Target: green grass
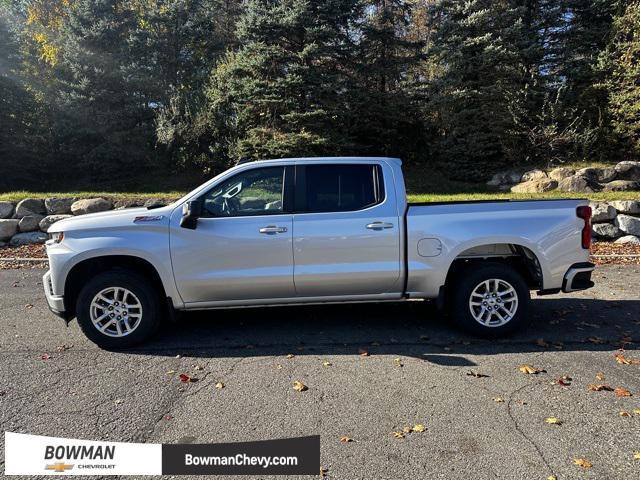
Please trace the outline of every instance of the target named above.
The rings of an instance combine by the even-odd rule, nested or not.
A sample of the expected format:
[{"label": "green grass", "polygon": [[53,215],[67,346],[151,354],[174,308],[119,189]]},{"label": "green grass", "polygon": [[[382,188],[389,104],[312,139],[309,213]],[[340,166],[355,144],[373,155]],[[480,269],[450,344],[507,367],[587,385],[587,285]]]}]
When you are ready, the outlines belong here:
[{"label": "green grass", "polygon": [[[577,198],[586,198],[599,201],[628,200],[640,200],[640,192],[604,192],[585,194],[551,191],[553,192],[529,194],[520,193],[480,191],[465,191],[461,193],[429,193],[413,190],[408,193],[409,202],[436,202],[474,200],[515,199],[521,200],[532,199]],[[68,197],[87,198],[104,197],[113,201],[122,200],[144,200],[152,198],[159,198],[166,201],[178,199],[186,192],[175,191],[146,193],[124,192],[117,193],[109,192],[39,192],[15,191],[11,192],[0,193],[0,201],[11,201],[16,202],[26,198]]]},{"label": "green grass", "polygon": [[113,200],[142,199],[159,198],[165,200],[174,200],[180,198],[185,192],[174,191],[156,192],[118,192],[82,191],[60,192],[41,192],[19,191],[8,192],[0,193],[0,201],[11,201],[16,202],[26,198],[37,198],[60,197],[75,197],[79,199],[88,198],[94,198],[101,197]]},{"label": "green grass", "polygon": [[602,192],[587,194],[573,193],[552,191],[552,192],[528,194],[524,193],[497,192],[461,193],[446,194],[438,193],[410,193],[408,196],[410,202],[435,202],[452,201],[475,200],[489,200],[504,199],[527,200],[534,199],[585,198],[596,201],[631,200],[640,200],[640,192]]}]

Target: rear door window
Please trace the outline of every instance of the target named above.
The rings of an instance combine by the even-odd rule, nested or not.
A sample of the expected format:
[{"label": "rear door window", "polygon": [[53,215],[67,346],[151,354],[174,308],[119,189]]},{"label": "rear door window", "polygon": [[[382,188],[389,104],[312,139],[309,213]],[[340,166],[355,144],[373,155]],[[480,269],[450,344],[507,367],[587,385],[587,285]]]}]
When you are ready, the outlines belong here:
[{"label": "rear door window", "polygon": [[298,166],[296,174],[296,211],[308,213],[355,211],[367,208],[381,202],[384,198],[382,175],[382,171],[379,165],[371,164],[343,164],[323,165],[312,165]]}]

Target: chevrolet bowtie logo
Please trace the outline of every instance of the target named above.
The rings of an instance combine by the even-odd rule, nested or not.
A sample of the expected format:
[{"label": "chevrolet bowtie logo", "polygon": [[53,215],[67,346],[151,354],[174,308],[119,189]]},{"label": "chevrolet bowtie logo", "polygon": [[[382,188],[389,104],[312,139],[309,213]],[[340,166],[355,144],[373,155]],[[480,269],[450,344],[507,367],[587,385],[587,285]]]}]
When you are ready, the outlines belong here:
[{"label": "chevrolet bowtie logo", "polygon": [[63,462],[56,462],[55,464],[47,465],[46,465],[45,469],[48,470],[52,470],[60,473],[64,472],[73,468],[73,464],[66,464]]}]

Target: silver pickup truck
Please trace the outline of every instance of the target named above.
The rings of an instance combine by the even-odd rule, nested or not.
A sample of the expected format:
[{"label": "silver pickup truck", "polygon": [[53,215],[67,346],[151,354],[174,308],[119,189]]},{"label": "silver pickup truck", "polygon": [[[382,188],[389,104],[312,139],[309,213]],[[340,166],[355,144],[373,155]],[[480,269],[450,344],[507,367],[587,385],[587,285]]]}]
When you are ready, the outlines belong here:
[{"label": "silver pickup truck", "polygon": [[143,341],[157,330],[163,317],[174,316],[175,311],[237,307],[340,302],[373,302],[436,299],[456,323],[475,334],[494,336],[508,333],[524,322],[531,289],[543,294],[589,289],[594,265],[589,262],[591,208],[585,200],[527,201],[491,201],[408,204],[400,160],[392,158],[337,158],[271,159],[241,164],[215,177],[171,205],[155,209],[127,209],[87,215],[58,222],[50,228],[51,239],[46,244],[51,269],[43,276],[45,293],[50,309],[67,320],[75,317],[88,339],[105,348],[127,347]]}]

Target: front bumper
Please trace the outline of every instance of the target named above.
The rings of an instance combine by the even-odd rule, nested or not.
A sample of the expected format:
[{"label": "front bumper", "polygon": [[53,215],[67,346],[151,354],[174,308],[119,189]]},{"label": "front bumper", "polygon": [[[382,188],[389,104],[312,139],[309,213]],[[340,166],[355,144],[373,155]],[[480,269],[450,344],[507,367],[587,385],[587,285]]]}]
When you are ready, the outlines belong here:
[{"label": "front bumper", "polygon": [[62,318],[67,319],[67,316],[65,312],[64,296],[60,295],[53,295],[53,286],[51,280],[51,272],[47,271],[43,277],[43,284],[45,295],[49,308],[53,313]]},{"label": "front bumper", "polygon": [[562,287],[562,291],[566,293],[587,289],[593,287],[594,283],[591,279],[591,274],[595,268],[595,264],[588,262],[573,264],[565,274]]}]

